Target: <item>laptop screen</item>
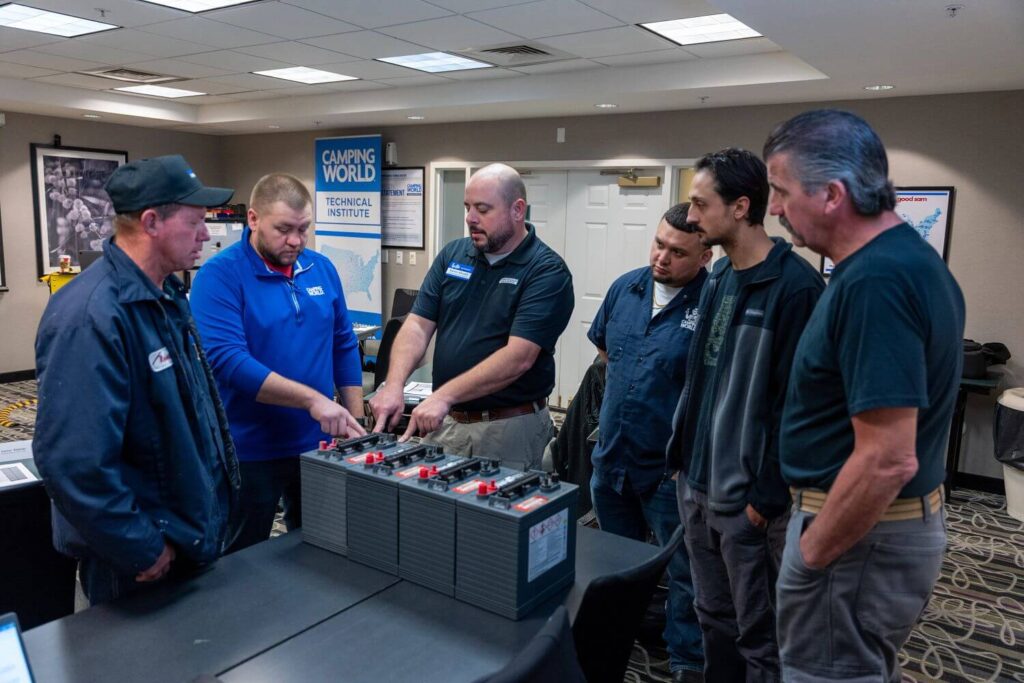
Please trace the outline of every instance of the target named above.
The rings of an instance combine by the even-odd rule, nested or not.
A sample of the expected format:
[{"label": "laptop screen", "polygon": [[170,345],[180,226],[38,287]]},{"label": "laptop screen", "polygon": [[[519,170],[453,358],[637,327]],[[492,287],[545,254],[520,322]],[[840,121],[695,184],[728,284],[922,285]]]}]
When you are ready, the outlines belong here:
[{"label": "laptop screen", "polygon": [[15,616],[10,614],[0,616],[0,683],[33,683],[33,679]]}]

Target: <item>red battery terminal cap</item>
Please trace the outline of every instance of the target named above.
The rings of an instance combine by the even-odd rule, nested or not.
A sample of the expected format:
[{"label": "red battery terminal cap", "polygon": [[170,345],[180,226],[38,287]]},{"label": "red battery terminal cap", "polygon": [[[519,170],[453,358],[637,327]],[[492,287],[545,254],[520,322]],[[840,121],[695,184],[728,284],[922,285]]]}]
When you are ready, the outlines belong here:
[{"label": "red battery terminal cap", "polygon": [[430,475],[434,475],[438,474],[438,468],[436,465],[432,465],[430,469]]},{"label": "red battery terminal cap", "polygon": [[429,471],[427,467],[424,466],[419,468],[419,473],[418,475],[420,479],[425,479],[429,478]]},{"label": "red battery terminal cap", "polygon": [[490,480],[489,484],[488,485],[488,492],[496,492],[498,489],[497,485],[495,480]]},{"label": "red battery terminal cap", "polygon": [[375,454],[371,452],[372,453],[367,453],[365,459],[364,464],[369,465],[374,464],[375,460]]},{"label": "red battery terminal cap", "polygon": [[327,441],[323,440],[322,439],[319,443],[319,450],[324,451],[322,450],[327,450],[328,446],[327,445]]},{"label": "red battery terminal cap", "polygon": [[484,496],[488,494],[488,485],[484,482],[479,482],[478,488],[477,495]]}]

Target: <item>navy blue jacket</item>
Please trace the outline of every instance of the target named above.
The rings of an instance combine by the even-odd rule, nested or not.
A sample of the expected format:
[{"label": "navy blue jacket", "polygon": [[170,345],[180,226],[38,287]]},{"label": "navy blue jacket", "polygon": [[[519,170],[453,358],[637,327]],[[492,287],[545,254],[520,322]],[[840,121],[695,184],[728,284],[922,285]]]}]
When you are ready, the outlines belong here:
[{"label": "navy blue jacket", "polygon": [[667,450],[669,469],[682,471],[691,487],[707,493],[709,508],[726,513],[741,511],[749,504],[766,518],[774,518],[787,510],[791,498],[782,477],[779,462],[779,432],[788,381],[796,346],[825,284],[822,278],[806,260],[792,252],[792,245],[779,238],[772,238],[775,243],[753,280],[740,289],[717,364],[700,385],[714,397],[705,457],[694,457],[691,448],[697,435],[702,396],[690,395],[699,373],[706,372],[702,359],[715,312],[711,309],[723,274],[732,266],[728,258],[719,259],[702,293],[700,316],[687,366],[687,384],[680,398],[673,421],[673,431]]},{"label": "navy blue jacket", "polygon": [[128,576],[154,565],[167,540],[174,546],[178,555],[203,564],[220,556],[227,533],[228,519],[239,485],[238,465],[210,370],[203,360],[182,284],[175,276],[168,277],[161,291],[112,240],[104,243],[104,256],[52,297],[39,325],[36,343],[39,407],[33,443],[35,461],[54,504],[53,530],[56,549],[79,558],[91,553]]},{"label": "navy blue jacket", "polygon": [[594,470],[599,479],[621,492],[627,476],[633,491],[643,495],[656,487],[666,472],[664,450],[672,430],[672,412],[685,384],[687,355],[697,322],[700,294],[709,273],[703,268],[658,314],[652,317],[653,278],[650,266],[631,271],[619,277],[609,289],[588,333],[588,338],[608,355],[605,392],[600,413],[600,436],[592,455]]}]

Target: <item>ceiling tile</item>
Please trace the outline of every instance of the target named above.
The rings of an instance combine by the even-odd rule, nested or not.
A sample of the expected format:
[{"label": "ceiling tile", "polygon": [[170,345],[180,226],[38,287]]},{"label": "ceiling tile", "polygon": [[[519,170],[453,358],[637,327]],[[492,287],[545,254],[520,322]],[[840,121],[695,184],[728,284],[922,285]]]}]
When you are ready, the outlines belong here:
[{"label": "ceiling tile", "polygon": [[145,54],[155,58],[173,57],[200,52],[209,51],[210,47],[193,42],[171,38],[126,28],[114,31],[110,31],[75,39],[80,42],[107,46]]},{"label": "ceiling tile", "polygon": [[444,72],[446,78],[457,80],[486,80],[502,78],[523,76],[521,73],[500,68],[489,68],[485,69],[471,69],[467,70]]},{"label": "ceiling tile", "polygon": [[683,46],[683,50],[705,59],[749,55],[780,51],[782,49],[770,40],[762,37],[713,43]]},{"label": "ceiling tile", "polygon": [[592,60],[608,66],[619,67],[693,60],[697,58],[680,48],[675,49],[661,50],[649,52],[593,58]]},{"label": "ceiling tile", "polygon": [[279,99],[282,98],[278,90],[264,90],[262,91],[256,91],[244,92],[232,95],[231,96],[234,101],[240,101]]},{"label": "ceiling tile", "polygon": [[655,35],[648,31],[632,26],[627,26],[573,34],[548,37],[539,42],[557,49],[586,58],[660,50],[673,47],[672,43]]},{"label": "ceiling tile", "polygon": [[450,80],[439,76],[428,74],[407,76],[399,78],[377,79],[378,82],[397,87],[412,87],[426,85],[433,85],[452,82]]},{"label": "ceiling tile", "polygon": [[124,65],[130,68],[139,69],[165,75],[192,79],[210,77],[231,73],[233,71],[171,59],[160,59],[132,63]]},{"label": "ceiling tile", "polygon": [[320,65],[318,68],[364,79],[375,79],[396,78],[419,74],[419,72],[406,68],[382,62],[370,60]]},{"label": "ceiling tile", "polygon": [[575,71],[588,69],[603,68],[603,66],[589,60],[581,59],[564,61],[533,65],[516,67],[514,71],[532,74],[542,74]]},{"label": "ceiling tile", "polygon": [[427,51],[423,45],[406,42],[375,31],[362,31],[303,40],[301,42],[365,59],[371,59],[421,53]]},{"label": "ceiling tile", "polygon": [[72,40],[36,48],[37,51],[67,57],[117,65],[148,59],[150,55],[110,47],[103,45],[98,45]]},{"label": "ceiling tile", "polygon": [[20,50],[1,54],[4,61],[58,71],[76,71],[102,67],[108,65],[103,63],[71,58],[28,50]]},{"label": "ceiling tile", "polygon": [[123,85],[130,85],[108,79],[72,73],[65,73],[41,77],[34,80],[60,85],[97,90],[108,90]]},{"label": "ceiling tile", "polygon": [[608,28],[622,25],[622,22],[587,6],[576,0],[539,0],[538,2],[471,13],[466,16],[508,32],[529,38],[535,38]]},{"label": "ceiling tile", "polygon": [[377,90],[393,87],[384,83],[368,80],[357,80],[353,81],[347,81],[323,84],[327,88],[332,91],[341,91],[339,92],[352,91]]},{"label": "ceiling tile", "polygon": [[432,4],[457,13],[464,13],[532,2],[537,0],[430,0]]},{"label": "ceiling tile", "polygon": [[327,35],[358,30],[360,27],[291,5],[286,5],[279,2],[266,2],[204,13],[204,18],[285,38],[294,39]]},{"label": "ceiling tile", "polygon": [[221,23],[194,16],[187,18],[147,25],[139,29],[145,32],[197,43],[216,48],[228,48],[277,42],[277,37],[243,28],[230,28]]},{"label": "ceiling tile", "polygon": [[10,78],[23,79],[51,75],[58,72],[52,70],[0,61],[0,78]]},{"label": "ceiling tile", "polygon": [[345,21],[363,28],[374,28],[389,25],[421,21],[450,15],[448,11],[421,0],[374,0],[370,2],[363,0],[286,0],[287,4],[298,6],[322,14]]},{"label": "ceiling tile", "polygon": [[182,56],[181,61],[209,66],[235,73],[240,73],[285,68],[293,65],[289,63],[281,62],[243,53],[227,50],[222,50],[211,52]]},{"label": "ceiling tile", "polygon": [[218,104],[239,101],[236,95],[202,95],[189,97],[182,100],[190,104]]},{"label": "ceiling tile", "polygon": [[627,24],[635,24],[718,14],[722,11],[704,0],[644,0],[640,2],[625,2],[621,0],[582,0],[589,6],[604,13],[612,16]]},{"label": "ceiling tile", "polygon": [[275,90],[294,86],[294,82],[281,79],[251,74],[232,74],[218,77],[214,79],[197,79],[191,82],[197,86],[206,82],[211,82],[212,87],[231,87],[235,92],[246,90]]},{"label": "ceiling tile", "polygon": [[[194,91],[202,92],[208,95],[223,95],[235,93],[251,89],[232,84],[229,82],[223,82],[215,78],[204,78],[202,79],[193,79],[168,83],[167,86],[177,88]],[[222,77],[225,78],[232,78],[231,74]]]},{"label": "ceiling tile", "polygon": [[250,47],[236,48],[238,52],[301,66],[316,66],[324,64],[348,61],[358,61],[358,57],[353,56],[294,41],[282,42]]},{"label": "ceiling tile", "polygon": [[446,18],[425,21],[380,29],[381,32],[403,40],[430,47],[436,50],[454,50],[486,46],[516,41],[521,37],[492,27],[462,16],[455,16]]},{"label": "ceiling tile", "polygon": [[34,47],[36,46],[67,41],[67,39],[56,36],[6,27],[0,27],[0,53],[10,51]]}]

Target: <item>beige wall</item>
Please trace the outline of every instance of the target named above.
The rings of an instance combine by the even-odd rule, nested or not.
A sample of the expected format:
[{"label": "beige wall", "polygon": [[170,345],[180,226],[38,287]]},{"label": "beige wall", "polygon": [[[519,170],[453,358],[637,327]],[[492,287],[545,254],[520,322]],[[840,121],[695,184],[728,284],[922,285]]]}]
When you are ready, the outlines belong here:
[{"label": "beige wall", "polygon": [[[184,150],[207,182],[222,180],[237,189],[237,197],[245,202],[256,178],[269,171],[289,171],[312,185],[313,141],[316,137],[381,132],[385,141],[397,141],[401,165],[422,165],[441,160],[485,161],[490,160],[541,161],[648,157],[688,159],[731,144],[759,151],[772,125],[816,104],[795,104],[670,112],[356,129],[209,138],[10,114],[8,126],[0,131],[0,204],[3,208],[4,238],[10,283],[31,292],[0,294],[0,341],[4,350],[0,372],[31,368],[31,338],[47,295],[34,283],[34,249],[28,168],[28,141],[48,141],[54,132],[61,132],[67,144],[127,148],[132,156]],[[893,177],[898,185],[954,185],[957,191],[949,266],[963,287],[968,306],[967,336],[984,341],[1003,340],[1017,356],[1010,361],[1006,386],[1024,385],[1024,297],[1018,284],[1024,252],[1024,227],[1017,201],[1024,181],[1022,114],[1024,110],[1024,91],[869,100],[829,103],[864,115],[878,130],[889,150]],[[971,397],[965,448],[969,472],[999,476],[991,454],[991,399]],[[384,265],[385,308],[395,287],[417,288],[429,264],[422,251],[416,266]],[[555,128],[566,127],[566,143],[555,143]]]},{"label": "beige wall", "polygon": [[172,153],[184,154],[202,180],[209,184],[220,184],[224,179],[219,138],[209,136],[87,121],[8,113],[6,126],[0,129],[0,219],[2,223],[4,256],[8,291],[0,295],[0,374],[34,368],[34,341],[37,325],[48,299],[48,288],[37,280],[36,249],[30,155],[30,143],[52,143],[55,134],[60,135],[64,146],[94,148],[126,151],[130,160]]}]

